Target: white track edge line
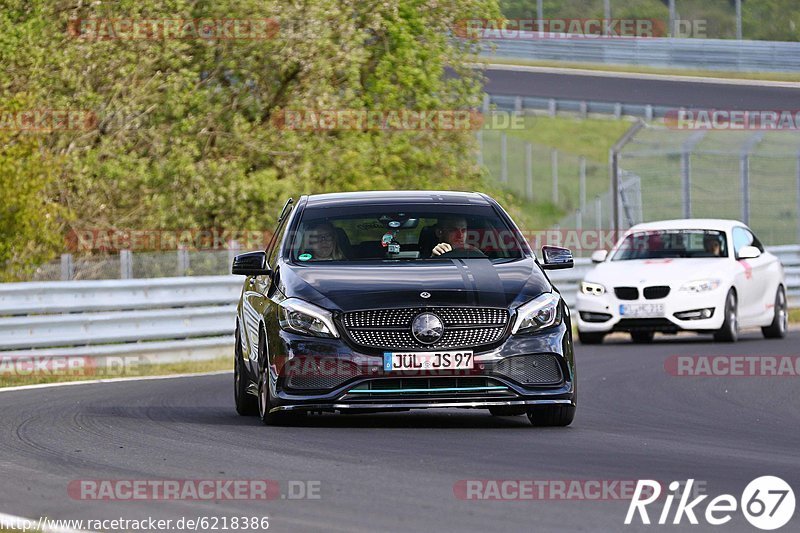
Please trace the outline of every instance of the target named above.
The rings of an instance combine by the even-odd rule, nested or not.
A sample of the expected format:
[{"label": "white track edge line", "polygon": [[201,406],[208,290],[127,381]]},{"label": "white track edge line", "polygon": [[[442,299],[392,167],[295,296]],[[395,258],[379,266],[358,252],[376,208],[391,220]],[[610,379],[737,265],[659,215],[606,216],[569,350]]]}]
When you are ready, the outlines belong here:
[{"label": "white track edge line", "polygon": [[113,378],[89,380],[80,380],[61,382],[37,384],[26,385],[11,387],[0,387],[0,393],[35,389],[56,387],[80,385],[104,383],[126,382],[129,381],[143,381],[207,376],[219,375],[232,373],[232,370],[223,370],[219,371],[214,371],[198,373],[171,374],[165,375],[143,376]]},{"label": "white track edge line", "polygon": [[733,78],[719,78],[700,76],[679,75],[640,73],[560,67],[551,67],[516,65],[497,63],[470,63],[469,66],[478,67],[485,67],[490,70],[502,70],[559,74],[582,76],[608,77],[665,81],[686,82],[705,84],[716,84],[761,87],[775,87],[800,89],[800,82],[786,82],[770,80],[739,79]]}]

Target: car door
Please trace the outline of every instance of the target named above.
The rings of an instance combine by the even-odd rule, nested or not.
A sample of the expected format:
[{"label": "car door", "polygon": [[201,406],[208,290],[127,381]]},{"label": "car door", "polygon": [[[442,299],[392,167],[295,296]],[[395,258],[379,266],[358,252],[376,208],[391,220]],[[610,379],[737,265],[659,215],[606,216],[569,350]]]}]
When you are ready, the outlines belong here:
[{"label": "car door", "polygon": [[[748,228],[741,226],[733,227],[733,241],[735,258],[740,268],[736,275],[737,281],[736,285],[739,292],[739,313],[742,326],[748,326],[759,321],[766,309],[766,294],[768,289],[770,258],[764,254],[764,248],[755,236]],[[760,257],[749,259],[739,259],[739,251],[745,246],[755,246],[763,253]]]},{"label": "car door", "polygon": [[264,275],[249,277],[247,281],[249,289],[247,293],[248,306],[252,315],[252,320],[254,325],[251,329],[251,348],[248,355],[252,372],[258,372],[258,345],[260,325],[270,310],[271,298],[274,289],[273,285],[278,278],[278,256],[288,223],[288,202],[279,216],[279,221],[270,243],[266,251],[267,255],[267,263],[272,273],[269,277]]}]

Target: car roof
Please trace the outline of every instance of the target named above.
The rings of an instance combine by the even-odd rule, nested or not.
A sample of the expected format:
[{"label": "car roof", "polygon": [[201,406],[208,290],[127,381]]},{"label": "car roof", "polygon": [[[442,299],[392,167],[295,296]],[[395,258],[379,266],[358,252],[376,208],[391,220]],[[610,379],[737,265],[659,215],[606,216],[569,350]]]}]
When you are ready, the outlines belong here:
[{"label": "car roof", "polygon": [[377,205],[417,203],[422,204],[480,205],[491,205],[488,199],[484,194],[472,192],[413,190],[401,190],[397,191],[373,191],[332,193],[309,195],[307,201],[307,207],[333,207],[346,205],[373,204]]},{"label": "car roof", "polygon": [[638,224],[630,228],[628,232],[647,230],[676,229],[703,229],[721,231],[729,231],[736,226],[747,226],[738,220],[722,219],[704,219],[698,218],[696,219],[676,219],[650,222]]}]

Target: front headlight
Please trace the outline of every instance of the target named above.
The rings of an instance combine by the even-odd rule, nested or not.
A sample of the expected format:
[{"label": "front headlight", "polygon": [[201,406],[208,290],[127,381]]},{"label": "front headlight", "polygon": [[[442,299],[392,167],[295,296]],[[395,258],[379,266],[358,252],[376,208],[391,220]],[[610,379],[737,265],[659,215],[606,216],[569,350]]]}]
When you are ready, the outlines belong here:
[{"label": "front headlight", "polygon": [[716,289],[720,286],[721,282],[719,279],[705,279],[701,280],[697,280],[686,283],[681,286],[680,290],[683,291],[698,293],[704,292]]},{"label": "front headlight", "polygon": [[580,284],[580,289],[583,294],[599,296],[604,294],[606,291],[605,287],[601,284],[583,281]]},{"label": "front headlight", "polygon": [[521,333],[528,333],[559,324],[561,320],[560,311],[560,297],[557,292],[543,294],[518,308],[515,322],[512,328],[512,334]]},{"label": "front headlight", "polygon": [[318,337],[337,338],[339,337],[330,312],[320,307],[296,298],[289,298],[280,303],[278,309],[279,325],[285,331]]}]

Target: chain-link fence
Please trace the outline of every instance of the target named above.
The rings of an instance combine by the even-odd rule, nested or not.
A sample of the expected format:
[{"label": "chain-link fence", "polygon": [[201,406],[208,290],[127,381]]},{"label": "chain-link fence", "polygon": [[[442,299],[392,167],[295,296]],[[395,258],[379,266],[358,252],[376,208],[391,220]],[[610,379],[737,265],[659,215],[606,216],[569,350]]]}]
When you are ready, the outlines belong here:
[{"label": "chain-link fence", "polygon": [[587,206],[594,203],[597,196],[607,192],[609,182],[606,164],[588,160],[583,157],[527,142],[521,138],[497,130],[483,130],[478,133],[478,160],[493,181],[514,192],[531,203],[550,202],[560,210],[571,212],[578,210],[587,211]]},{"label": "chain-link fence", "polygon": [[63,254],[59,260],[42,265],[33,273],[32,281],[80,280],[148,278],[183,276],[224,275],[229,273],[233,257],[240,249],[234,245],[228,250],[192,250],[182,249],[171,251],[145,252],[122,250],[117,254],[111,254],[84,256],[74,256],[70,254]]},{"label": "chain-link fence", "polygon": [[751,226],[765,244],[774,245],[800,243],[800,133],[789,131],[688,131],[649,127],[641,130],[622,150],[619,156],[619,171],[639,176],[641,185],[642,215],[629,220],[621,213],[620,222],[622,227],[641,221],[677,218],[725,218],[741,220]]}]

